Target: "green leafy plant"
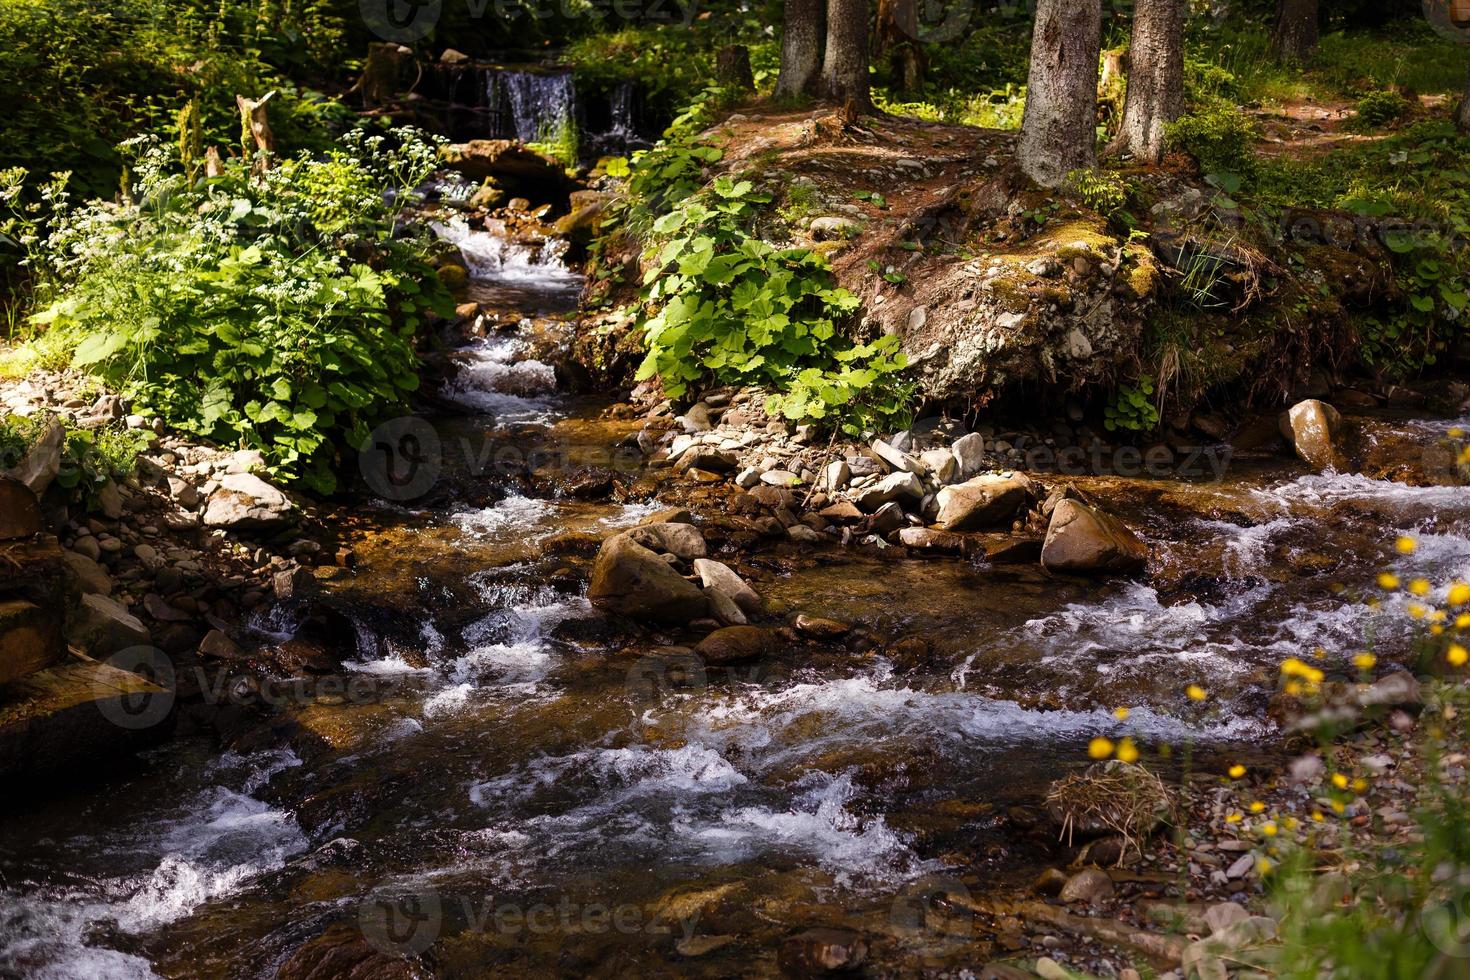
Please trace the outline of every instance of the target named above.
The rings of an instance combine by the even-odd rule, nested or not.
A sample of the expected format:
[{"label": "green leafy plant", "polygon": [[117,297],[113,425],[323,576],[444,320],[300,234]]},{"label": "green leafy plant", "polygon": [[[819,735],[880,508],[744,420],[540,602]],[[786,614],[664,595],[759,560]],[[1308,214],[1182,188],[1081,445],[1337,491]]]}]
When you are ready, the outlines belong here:
[{"label": "green leafy plant", "polygon": [[1146,375],[1138,379],[1135,385],[1120,384],[1114,401],[1104,409],[1104,426],[1109,431],[1125,430],[1135,432],[1151,431],[1157,428],[1160,417],[1153,400],[1155,389],[1152,377]]},{"label": "green leafy plant", "polygon": [[1128,184],[1120,175],[1103,170],[1075,170],[1067,174],[1067,185],[1087,207],[1105,217],[1111,218],[1123,209],[1128,197]]},{"label": "green leafy plant", "polygon": [[1368,93],[1360,98],[1356,105],[1356,112],[1353,122],[1358,129],[1376,129],[1400,120],[1409,113],[1410,107],[1409,101],[1398,92],[1385,90]]},{"label": "green leafy plant", "polygon": [[895,336],[853,345],[838,332],[838,323],[858,309],[858,298],[834,285],[825,257],[807,248],[779,248],[757,237],[753,226],[772,196],[757,189],[751,179],[724,175],[653,223],[644,296],[647,311],[643,323],[648,353],[639,371],[639,378],[660,377],[666,393],[679,398],[694,384],[710,379],[723,383],[760,384],[772,389],[766,409],[793,421],[835,422],[854,432],[906,413],[911,390],[897,377],[907,363]]},{"label": "green leafy plant", "polygon": [[384,189],[394,190],[399,201],[435,167],[436,149],[408,130],[378,137],[354,130],[329,155],[286,159],[259,175],[242,162],[230,163],[219,177],[188,181],[171,149],[153,140],[133,141],[135,183],[126,202],[71,205],[58,196],[47,236],[33,240],[31,262],[40,270],[37,356],[65,360],[98,376],[126,395],[141,413],[156,415],[177,429],[227,445],[260,450],[271,474],[329,493],[336,485],[334,470],[345,447],[357,446],[376,422],[402,409],[406,395],[418,386],[416,339],[428,313],[450,313],[451,302],[428,260],[429,240],[395,233],[397,208],[385,202]]},{"label": "green leafy plant", "polygon": [[1223,100],[1210,100],[1166,127],[1166,144],[1172,149],[1186,153],[1195,158],[1203,173],[1227,172],[1242,175],[1253,174],[1256,160],[1252,147],[1257,135],[1255,128],[1247,116],[1232,104]]},{"label": "green leafy plant", "polygon": [[6,415],[0,418],[0,467],[7,468],[20,461],[54,424],[63,425],[60,463],[55,483],[89,510],[95,507],[102,488],[111,480],[120,480],[135,472],[139,453],[148,445],[149,433],[113,426],[82,428],[70,425],[53,416],[39,414],[30,416]]}]

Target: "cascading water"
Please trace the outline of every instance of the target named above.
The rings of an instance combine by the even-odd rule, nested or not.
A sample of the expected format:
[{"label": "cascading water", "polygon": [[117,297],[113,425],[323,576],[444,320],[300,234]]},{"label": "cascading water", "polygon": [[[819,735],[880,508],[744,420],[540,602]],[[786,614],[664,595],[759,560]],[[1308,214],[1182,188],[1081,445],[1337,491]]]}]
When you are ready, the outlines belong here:
[{"label": "cascading water", "polygon": [[486,103],[489,108],[492,138],[514,138],[526,142],[554,139],[565,126],[575,125],[577,110],[575,83],[570,72],[548,72],[517,70],[488,69],[485,81]]},{"label": "cascading water", "polygon": [[[355,955],[383,941],[362,925],[379,888],[405,888],[444,913],[434,939],[457,975],[664,975],[700,966],[710,976],[745,975],[791,933],[840,924],[887,937],[896,893],[935,874],[963,875],[996,889],[1025,888],[1027,844],[994,815],[1037,798],[1050,780],[1085,760],[1090,737],[1127,735],[1149,744],[1193,743],[1202,754],[1258,738],[1268,726],[1248,703],[1252,676],[1319,644],[1345,658],[1371,629],[1385,658],[1404,648],[1402,595],[1364,602],[1379,569],[1446,580],[1470,578],[1470,498],[1461,487],[1422,487],[1275,465],[1207,485],[1150,483],[1147,511],[1122,514],[1146,532],[1161,570],[1152,580],[1098,584],[1047,577],[1038,569],[828,553],[820,563],[784,559],[757,583],[767,599],[816,616],[840,618],[887,635],[924,637],[927,659],[906,663],[896,644],[864,650],[789,642],[758,663],[690,669],[690,649],[608,626],[546,543],[561,536],[575,547],[650,516],[659,501],[578,500],[508,481],[468,503],[496,472],[468,479],[443,501],[355,544],[360,570],[331,587],[360,602],[388,602],[405,626],[401,643],[362,643],[344,672],[404,681],[392,696],[361,703],[319,700],[298,713],[351,746],[199,760],[202,745],[154,754],[143,771],[50,808],[0,821],[0,976],[272,976],[303,944],[344,925]],[[638,429],[556,392],[554,373],[509,329],[456,352],[468,361],[444,395],[481,415],[439,424],[446,456],[531,437],[616,447]],[[480,294],[513,299],[528,325],[544,310],[569,310],[578,283],[554,243],[520,242],[450,220],[435,229],[460,248]],[[549,933],[503,928],[457,909],[548,908]],[[583,911],[620,908],[624,930],[598,929]],[[1168,584],[1175,568],[1213,589],[1192,595]],[[1181,693],[1195,681],[1210,687],[1208,711]],[[914,975],[920,964],[897,959],[874,972]],[[1413,557],[1392,548],[1399,531],[1420,541]],[[676,943],[707,939],[697,960]],[[1118,489],[1119,507],[1136,506],[1140,494]]]}]

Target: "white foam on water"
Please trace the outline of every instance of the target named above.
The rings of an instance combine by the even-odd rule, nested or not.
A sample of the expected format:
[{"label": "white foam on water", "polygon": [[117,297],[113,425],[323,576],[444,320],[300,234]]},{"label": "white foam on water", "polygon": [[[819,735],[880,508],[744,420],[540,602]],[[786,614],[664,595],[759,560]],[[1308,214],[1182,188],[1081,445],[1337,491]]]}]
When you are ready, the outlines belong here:
[{"label": "white foam on water", "polygon": [[525,343],[513,337],[491,336],[459,350],[456,355],[456,369],[440,394],[447,399],[466,408],[493,415],[501,422],[547,422],[556,414],[551,399],[556,390],[555,370],[549,365],[528,356]]},{"label": "white foam on water", "polygon": [[1470,513],[1470,488],[1451,486],[1416,487],[1391,481],[1378,480],[1359,474],[1322,473],[1305,475],[1273,487],[1252,490],[1252,494],[1257,500],[1289,510],[1303,504],[1315,507],[1327,507],[1344,503],[1359,503],[1383,507],[1411,520],[1433,517],[1437,511],[1447,510],[1463,514]]},{"label": "white foam on water", "polygon": [[549,631],[565,620],[588,617],[594,613],[591,604],[583,597],[568,597],[549,588],[506,587],[495,584],[491,577],[475,580],[498,609],[464,631],[469,648],[450,665],[447,678],[454,683],[497,687],[500,692],[527,695],[542,693],[540,683],[557,663],[557,654],[546,639]]},{"label": "white foam on water", "polygon": [[291,752],[272,752],[248,758],[226,753],[212,767],[218,773],[244,766],[243,793],[222,784],[207,788],[178,815],[159,814],[140,824],[102,838],[89,837],[75,842],[79,860],[98,861],[97,842],[105,839],[121,859],[142,860],[146,867],[134,873],[110,879],[93,880],[89,887],[44,887],[29,893],[0,888],[0,921],[7,922],[7,933],[0,937],[0,974],[13,968],[25,976],[79,978],[139,978],[156,976],[145,959],[85,944],[93,925],[110,920],[125,932],[139,933],[175,922],[204,904],[234,894],[259,874],[282,867],[289,857],[307,849],[307,840],[290,815],[247,794],[261,787],[273,774],[301,762]]},{"label": "white foam on water", "polygon": [[1223,539],[1225,543],[1224,570],[1227,575],[1239,579],[1259,571],[1268,564],[1268,550],[1279,535],[1299,526],[1303,520],[1292,516],[1283,516],[1252,526],[1243,526],[1224,521],[1202,520],[1195,522],[1199,528]]},{"label": "white foam on water", "polygon": [[456,217],[447,222],[432,222],[429,227],[442,239],[458,247],[465,261],[467,270],[473,278],[481,281],[543,288],[553,291],[578,290],[581,286],[581,277],[565,265],[565,257],[568,246],[565,240],[554,237],[536,245],[513,242],[488,231],[471,229],[463,218]]},{"label": "white foam on water", "polygon": [[547,520],[556,510],[555,501],[519,496],[510,496],[478,510],[455,513],[451,519],[465,534],[482,538],[509,534],[519,539],[535,540],[534,528],[543,536],[553,531]]}]

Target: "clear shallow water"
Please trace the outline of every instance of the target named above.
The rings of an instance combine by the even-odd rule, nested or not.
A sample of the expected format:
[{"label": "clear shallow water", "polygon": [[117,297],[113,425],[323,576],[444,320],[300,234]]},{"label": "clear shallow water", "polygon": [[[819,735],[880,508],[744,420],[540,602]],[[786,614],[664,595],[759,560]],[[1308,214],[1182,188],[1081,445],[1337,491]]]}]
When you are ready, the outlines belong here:
[{"label": "clear shallow water", "polygon": [[[1052,580],[1036,569],[841,556],[773,564],[754,581],[761,592],[806,612],[846,619],[889,639],[921,639],[920,652],[785,646],[761,664],[707,669],[659,640],[607,633],[580,591],[553,580],[539,544],[566,529],[597,533],[638,522],[659,504],[574,500],[515,483],[482,502],[477,491],[497,478],[460,476],[447,502],[392,512],[397,523],[361,546],[363,570],[349,588],[379,613],[364,617],[351,672],[394,683],[369,703],[292,705],[290,716],[340,736],[336,751],[301,736],[294,750],[218,755],[198,743],[178,743],[100,786],[0,821],[0,972],[45,976],[270,976],[297,947],[336,925],[380,952],[407,948],[372,923],[376,901],[411,894],[430,934],[435,972],[464,975],[769,974],[778,940],[811,925],[846,925],[874,936],[878,959],[904,970],[933,951],[894,932],[894,902],[918,879],[945,874],[978,894],[1023,883],[1043,856],[1001,816],[1082,761],[1090,737],[1131,735],[1146,747],[1190,741],[1209,754],[1267,737],[1258,683],[1284,657],[1323,647],[1327,663],[1345,662],[1372,634],[1385,661],[1408,647],[1404,597],[1369,607],[1379,569],[1443,581],[1470,576],[1470,499],[1462,488],[1418,488],[1355,476],[1305,476],[1286,466],[1233,473],[1221,484],[1099,482],[1089,487],[1147,535],[1156,557],[1148,580],[1093,583]],[[583,446],[613,444],[626,433],[559,395],[510,338],[478,345],[453,397],[493,415],[451,425],[445,432],[501,432]],[[696,960],[680,956],[675,943],[690,935],[732,937],[728,945]],[[494,910],[553,910],[543,931],[485,915]],[[1181,694],[1186,683],[1206,684],[1213,700],[1196,707]],[[1400,531],[1421,541],[1412,557],[1392,549]],[[624,912],[621,928],[599,927],[595,910]]]}]

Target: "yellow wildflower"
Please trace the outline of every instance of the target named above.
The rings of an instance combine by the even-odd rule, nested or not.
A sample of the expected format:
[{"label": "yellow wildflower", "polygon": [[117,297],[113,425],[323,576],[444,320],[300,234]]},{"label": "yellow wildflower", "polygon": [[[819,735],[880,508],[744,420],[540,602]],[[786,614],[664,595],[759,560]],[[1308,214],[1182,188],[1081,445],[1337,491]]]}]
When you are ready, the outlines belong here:
[{"label": "yellow wildflower", "polygon": [[1349,781],[1347,776],[1341,773],[1334,773],[1331,778],[1333,785],[1339,789],[1345,789],[1349,786]]},{"label": "yellow wildflower", "polygon": [[1263,823],[1260,829],[1263,834],[1269,837],[1277,835],[1278,829],[1277,824],[1273,821],[1268,821]]},{"label": "yellow wildflower", "polygon": [[1421,577],[1412,580],[1408,585],[1408,589],[1413,595],[1421,597],[1428,595],[1431,590],[1431,585],[1428,580]]},{"label": "yellow wildflower", "polygon": [[1200,686],[1196,684],[1189,684],[1186,689],[1186,695],[1192,700],[1199,702],[1206,700],[1208,696],[1206,691]]},{"label": "yellow wildflower", "polygon": [[1246,774],[1247,770],[1245,766],[1240,764],[1235,764],[1229,768],[1228,773],[1231,778],[1236,779],[1240,779]]},{"label": "yellow wildflower", "polygon": [[1099,760],[1107,758],[1113,754],[1114,748],[1114,744],[1111,740],[1104,737],[1096,737],[1089,742],[1088,753],[1091,758]]},{"label": "yellow wildflower", "polygon": [[1453,666],[1458,667],[1463,666],[1470,658],[1470,652],[1463,645],[1457,644],[1451,644],[1447,651],[1446,656],[1447,661]]},{"label": "yellow wildflower", "polygon": [[1366,671],[1371,670],[1376,664],[1376,656],[1370,652],[1362,652],[1355,656],[1354,661],[1359,670]]},{"label": "yellow wildflower", "polygon": [[1126,707],[1119,707],[1112,712],[1114,717],[1120,721],[1126,721],[1130,714],[1130,709]]},{"label": "yellow wildflower", "polygon": [[1447,594],[1447,600],[1449,604],[1454,606],[1463,605],[1470,603],[1470,584],[1456,582],[1451,585]]},{"label": "yellow wildflower", "polygon": [[1125,763],[1135,763],[1139,757],[1139,751],[1131,738],[1124,738],[1119,742],[1116,752],[1116,757],[1121,761]]},{"label": "yellow wildflower", "polygon": [[1369,784],[1366,779],[1361,777],[1353,780],[1352,787],[1355,792],[1361,793],[1367,790]]},{"label": "yellow wildflower", "polygon": [[1414,538],[1407,536],[1399,536],[1395,542],[1395,546],[1398,552],[1405,555],[1413,553],[1417,547],[1417,543]]},{"label": "yellow wildflower", "polygon": [[1456,628],[1461,629],[1470,629],[1470,613],[1464,613],[1457,616],[1455,623]]},{"label": "yellow wildflower", "polygon": [[1408,614],[1415,619],[1423,619],[1428,610],[1422,605],[1416,603],[1412,603],[1407,606]]},{"label": "yellow wildflower", "polygon": [[1239,823],[1242,819],[1242,814],[1235,812],[1229,813],[1226,818],[1226,822],[1232,824]]},{"label": "yellow wildflower", "polygon": [[1269,874],[1273,866],[1271,861],[1266,858],[1259,858],[1256,863],[1256,869],[1261,875]]},{"label": "yellow wildflower", "polygon": [[1400,584],[1400,580],[1396,575],[1386,572],[1378,574],[1377,582],[1380,587],[1386,590],[1391,590],[1399,588]]},{"label": "yellow wildflower", "polygon": [[1265,804],[1260,801],[1254,801],[1248,806],[1251,813],[1262,813],[1266,808]]}]

